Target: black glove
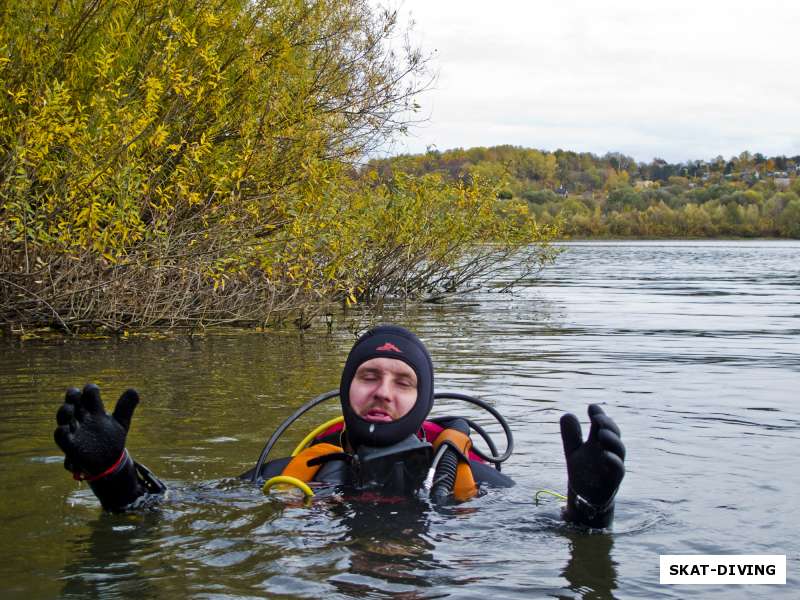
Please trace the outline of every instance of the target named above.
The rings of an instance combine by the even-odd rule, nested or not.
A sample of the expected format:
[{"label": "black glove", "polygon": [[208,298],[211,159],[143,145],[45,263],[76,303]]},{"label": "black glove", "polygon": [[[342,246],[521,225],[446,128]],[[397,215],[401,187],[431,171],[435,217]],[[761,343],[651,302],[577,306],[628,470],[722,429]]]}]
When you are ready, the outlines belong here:
[{"label": "black glove", "polygon": [[577,418],[572,414],[565,414],[560,421],[561,432],[568,472],[568,500],[564,518],[569,521],[597,528],[609,527],[613,520],[615,495],[624,476],[625,447],[621,441],[619,429],[612,419],[606,415],[598,405],[593,404],[587,409],[592,424],[588,439],[583,443],[581,426]]},{"label": "black glove", "polygon": [[54,439],[65,455],[64,466],[74,474],[76,479],[86,479],[106,510],[121,510],[146,491],[137,476],[135,464],[125,449],[125,442],[133,413],[139,401],[138,393],[132,388],[123,393],[117,402],[113,415],[108,415],[105,411],[98,386],[87,383],[82,392],[75,388],[67,390],[64,402],[56,416],[58,426],[54,432]]}]

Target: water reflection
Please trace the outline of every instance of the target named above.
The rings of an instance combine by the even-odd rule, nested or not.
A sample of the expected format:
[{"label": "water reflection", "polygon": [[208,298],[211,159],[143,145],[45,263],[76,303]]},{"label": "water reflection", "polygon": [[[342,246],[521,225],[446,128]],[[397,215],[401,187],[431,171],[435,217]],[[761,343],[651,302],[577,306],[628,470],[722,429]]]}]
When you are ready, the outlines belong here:
[{"label": "water reflection", "polygon": [[160,596],[156,580],[139,561],[132,560],[132,555],[144,546],[151,546],[159,536],[161,519],[157,512],[122,516],[101,513],[99,517],[86,525],[89,531],[78,534],[75,538],[65,541],[70,556],[60,578],[64,582],[61,592],[62,598],[105,598],[112,596],[147,598],[156,598]]},{"label": "water reflection", "polygon": [[[168,504],[160,510],[124,516],[103,514],[85,524],[87,529],[68,542],[70,558],[61,573],[62,598],[101,598],[111,596],[154,598],[175,592],[174,572],[204,572],[192,582],[195,592],[212,592],[219,574],[231,567],[237,568],[239,586],[244,590],[256,586],[271,594],[307,597],[339,593],[343,597],[435,598],[448,596],[455,586],[465,589],[496,578],[481,569],[481,564],[491,566],[498,557],[488,554],[476,561],[467,548],[456,564],[436,559],[437,544],[429,530],[436,519],[453,520],[458,515],[480,517],[480,510],[458,507],[437,511],[424,501],[387,502],[333,497],[308,507],[288,499],[256,503],[256,495],[218,484],[213,492],[207,486],[183,492],[188,504]],[[541,528],[567,549],[568,560],[559,571],[571,595],[555,592],[558,598],[612,599],[617,588],[616,563],[612,560],[613,534],[583,533],[547,520],[542,522]],[[206,505],[202,513],[193,507],[206,496]],[[222,501],[229,494],[232,505],[228,511]],[[461,561],[470,571],[454,568]]]},{"label": "water reflection", "polygon": [[613,535],[606,533],[593,534],[565,529],[561,533],[569,544],[569,560],[561,573],[568,583],[571,591],[575,592],[578,597],[584,600],[607,600],[616,598],[613,592],[617,589],[617,575],[616,564],[611,557],[611,551],[613,547]]},{"label": "water reflection", "polygon": [[381,592],[406,598],[427,597],[420,591],[433,585],[429,574],[437,570],[438,565],[433,555],[435,547],[427,538],[430,506],[422,501],[380,502],[369,502],[353,500],[334,504],[329,512],[343,527],[344,533],[339,542],[349,550],[349,559],[346,572],[335,575],[330,580],[336,589],[348,596],[362,597]]},{"label": "water reflection", "polygon": [[[489,400],[511,422],[518,450],[504,469],[519,485],[468,503],[471,513],[322,501],[310,509],[264,496],[258,488],[223,478],[251,468],[268,434],[296,407],[322,391],[334,388],[353,336],[344,329],[262,335],[218,333],[196,340],[17,342],[0,347],[0,451],[1,523],[0,574],[4,592],[32,597],[178,596],[217,597],[476,597],[648,598],[678,594],[658,584],[658,555],[696,552],[800,555],[794,506],[800,487],[796,458],[800,429],[800,408],[797,404],[799,313],[798,243],[576,244],[537,280],[524,281],[514,294],[479,293],[461,304],[411,307],[378,316],[416,330],[433,353],[439,391],[463,391]],[[52,439],[53,417],[66,386],[97,380],[109,400],[131,385],[143,395],[128,442],[134,456],[168,481],[174,496],[157,511],[134,518],[100,515],[99,505],[66,476]],[[629,454],[614,534],[586,535],[562,526],[531,501],[537,488],[564,490],[566,482],[557,418],[566,410],[584,416],[590,402],[603,403],[622,430]],[[310,428],[337,412],[333,404],[293,428],[275,455],[286,455]],[[462,405],[444,405],[440,413],[466,414],[502,437],[492,421]],[[730,588],[725,597],[746,598],[751,593]],[[789,571],[786,589],[797,589],[797,575]]]}]

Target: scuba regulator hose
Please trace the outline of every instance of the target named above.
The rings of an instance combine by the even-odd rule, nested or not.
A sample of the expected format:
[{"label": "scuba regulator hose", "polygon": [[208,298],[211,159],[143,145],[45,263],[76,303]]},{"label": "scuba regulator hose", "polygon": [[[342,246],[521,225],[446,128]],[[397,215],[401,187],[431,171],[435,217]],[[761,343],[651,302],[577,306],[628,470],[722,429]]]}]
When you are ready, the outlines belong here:
[{"label": "scuba regulator hose", "polygon": [[273,447],[282,434],[301,416],[313,408],[326,401],[339,395],[339,390],[333,390],[317,396],[300,407],[281,424],[270,437],[266,443],[257,461],[255,468],[251,477],[251,482],[255,483],[258,479],[262,468],[265,463],[268,456]]},{"label": "scuba regulator hose", "polygon": [[[514,445],[513,436],[510,427],[504,417],[495,409],[483,400],[464,394],[452,392],[434,393],[434,399],[456,399],[471,403],[487,411],[496,419],[503,429],[506,436],[506,450],[502,455],[498,455],[497,449],[491,438],[483,428],[472,420],[465,418],[460,418],[480,435],[490,449],[491,457],[473,446],[472,451],[482,459],[493,464],[498,471],[502,462],[506,461],[513,453]],[[438,424],[449,419],[446,417],[437,417],[428,420]]]},{"label": "scuba regulator hose", "polygon": [[[454,428],[468,435],[470,429],[475,430],[486,443],[491,454],[486,454],[473,446],[472,451],[483,460],[493,464],[499,472],[500,465],[512,455],[514,447],[513,434],[505,418],[494,408],[483,400],[464,394],[452,392],[434,393],[434,399],[452,399],[461,400],[475,405],[489,412],[500,424],[506,436],[506,451],[500,455],[494,442],[482,426],[467,418],[435,417],[428,420],[439,425],[447,422],[447,427]],[[438,503],[449,494],[453,487],[460,455],[446,443],[438,451],[432,463],[433,480],[430,495]],[[268,439],[257,461],[250,480],[255,483],[273,447],[286,430],[305,413],[328,400],[339,396],[339,390],[332,390],[316,397],[301,406],[285,420]],[[295,450],[295,454],[314,436],[310,433]],[[320,426],[311,433],[316,434],[324,427]],[[333,423],[337,418],[325,424]]]}]

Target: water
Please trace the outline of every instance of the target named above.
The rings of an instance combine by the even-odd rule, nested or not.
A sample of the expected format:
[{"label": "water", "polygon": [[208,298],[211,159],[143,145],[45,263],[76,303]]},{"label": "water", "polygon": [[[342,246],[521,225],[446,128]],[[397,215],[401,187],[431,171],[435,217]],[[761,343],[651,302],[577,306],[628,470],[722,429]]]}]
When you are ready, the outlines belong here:
[{"label": "water", "polygon": [[[150,597],[514,598],[795,597],[798,592],[798,500],[800,496],[798,376],[800,369],[800,242],[622,242],[569,244],[556,265],[509,294],[486,291],[447,305],[428,305],[383,316],[414,328],[429,345],[437,371],[437,389],[474,393],[492,402],[512,423],[518,450],[504,468],[519,484],[510,490],[494,490],[470,503],[437,511],[417,504],[366,505],[340,500],[318,501],[309,509],[293,496],[263,496],[258,489],[230,478],[253,464],[266,436],[292,409],[319,392],[334,388],[352,336],[341,328],[338,333],[215,334],[196,340],[0,341],[0,455],[2,462],[0,585],[3,597]],[[92,494],[68,478],[52,440],[53,416],[65,386],[97,381],[109,407],[125,387],[137,387],[144,398],[134,418],[128,448],[172,486],[170,499],[155,511],[123,516],[102,515]],[[589,535],[561,524],[555,499],[536,507],[531,499],[539,488],[565,490],[566,479],[557,418],[572,410],[586,423],[586,404],[600,402],[619,425],[629,452],[613,534]],[[787,554],[787,586],[659,586],[659,554]],[[286,454],[310,427],[337,412],[332,404],[295,428],[276,452]],[[458,412],[491,423],[469,408],[447,402],[436,414]]]}]

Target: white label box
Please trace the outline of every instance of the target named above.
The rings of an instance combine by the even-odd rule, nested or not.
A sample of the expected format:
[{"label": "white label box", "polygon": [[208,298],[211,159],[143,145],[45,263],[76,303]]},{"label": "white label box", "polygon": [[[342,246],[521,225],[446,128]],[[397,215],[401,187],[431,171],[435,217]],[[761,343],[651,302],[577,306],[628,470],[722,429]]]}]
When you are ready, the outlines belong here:
[{"label": "white label box", "polygon": [[786,584],[786,555],[660,555],[660,584]]}]

